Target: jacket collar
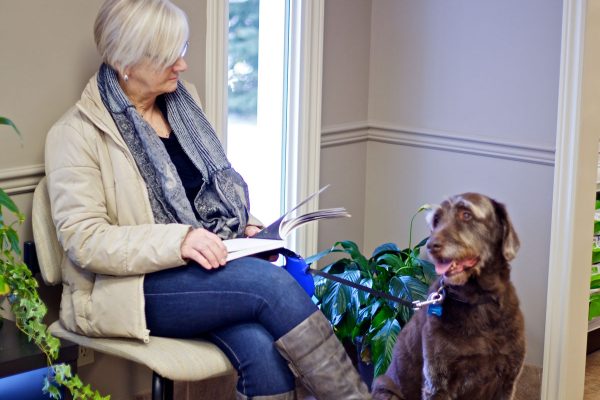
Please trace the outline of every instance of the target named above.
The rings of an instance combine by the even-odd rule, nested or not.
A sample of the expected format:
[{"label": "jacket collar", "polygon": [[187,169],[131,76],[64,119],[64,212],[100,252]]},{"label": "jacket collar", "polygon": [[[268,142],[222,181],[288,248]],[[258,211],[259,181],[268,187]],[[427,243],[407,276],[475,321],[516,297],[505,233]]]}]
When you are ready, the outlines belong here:
[{"label": "jacket collar", "polygon": [[76,104],[76,107],[101,131],[108,135],[113,140],[122,147],[127,148],[127,146],[122,137],[111,115],[103,103],[99,91],[97,81],[97,74],[94,74],[87,84],[80,99]]}]

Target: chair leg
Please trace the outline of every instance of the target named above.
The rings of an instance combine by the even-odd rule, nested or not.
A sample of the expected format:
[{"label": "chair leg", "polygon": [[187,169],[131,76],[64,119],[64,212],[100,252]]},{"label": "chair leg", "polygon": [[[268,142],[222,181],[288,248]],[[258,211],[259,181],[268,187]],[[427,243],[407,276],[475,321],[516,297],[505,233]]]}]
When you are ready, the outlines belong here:
[{"label": "chair leg", "polygon": [[164,394],[164,399],[167,400],[173,400],[174,398],[174,384],[173,380],[165,378],[163,378]]},{"label": "chair leg", "polygon": [[167,378],[165,378],[153,371],[152,396],[152,400],[173,400],[173,381]]}]

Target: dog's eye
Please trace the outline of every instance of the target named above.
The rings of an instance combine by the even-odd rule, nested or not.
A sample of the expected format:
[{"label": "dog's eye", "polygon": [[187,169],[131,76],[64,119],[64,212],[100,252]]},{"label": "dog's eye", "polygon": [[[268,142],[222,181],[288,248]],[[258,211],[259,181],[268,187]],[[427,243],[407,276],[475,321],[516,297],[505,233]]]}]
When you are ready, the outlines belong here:
[{"label": "dog's eye", "polygon": [[463,221],[469,221],[472,219],[472,215],[469,211],[465,210],[463,210],[459,212],[459,218]]},{"label": "dog's eye", "polygon": [[433,217],[431,221],[431,223],[432,227],[436,227],[438,225],[440,218],[439,214],[437,212]]}]

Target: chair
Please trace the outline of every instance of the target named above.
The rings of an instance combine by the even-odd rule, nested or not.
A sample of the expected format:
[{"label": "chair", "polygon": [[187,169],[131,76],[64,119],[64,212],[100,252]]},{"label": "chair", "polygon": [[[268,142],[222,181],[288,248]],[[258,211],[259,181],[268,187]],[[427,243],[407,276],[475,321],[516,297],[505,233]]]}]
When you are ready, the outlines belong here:
[{"label": "chair", "polygon": [[[63,328],[59,320],[49,326],[51,334],[97,351],[126,359],[146,366],[153,371],[152,388],[152,400],[173,400],[173,380],[198,381],[228,374],[234,371],[230,362],[217,346],[207,341],[192,339],[175,339],[150,336],[150,342],[146,344],[140,341],[120,338],[93,338],[75,334]],[[47,285],[62,284],[60,268],[63,252],[56,235],[56,231],[52,220],[46,178],[42,178],[34,191],[32,213],[32,221],[36,252],[42,278]]]}]

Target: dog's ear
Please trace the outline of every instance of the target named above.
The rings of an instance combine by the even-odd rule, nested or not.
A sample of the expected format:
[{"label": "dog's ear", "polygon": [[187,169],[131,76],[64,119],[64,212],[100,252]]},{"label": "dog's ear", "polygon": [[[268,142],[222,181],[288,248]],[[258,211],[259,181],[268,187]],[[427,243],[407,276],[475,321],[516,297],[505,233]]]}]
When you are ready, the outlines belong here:
[{"label": "dog's ear", "polygon": [[426,208],[422,207],[422,209],[426,210],[425,219],[428,226],[431,231],[434,227],[433,218],[440,208],[440,206],[438,205],[427,205],[427,207]]},{"label": "dog's ear", "polygon": [[502,249],[503,255],[508,262],[515,258],[517,252],[520,246],[520,242],[504,205],[493,200],[492,201],[497,217],[503,228],[503,240]]}]

